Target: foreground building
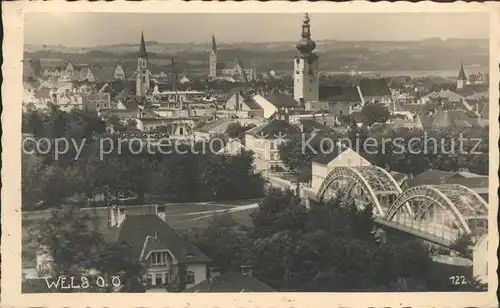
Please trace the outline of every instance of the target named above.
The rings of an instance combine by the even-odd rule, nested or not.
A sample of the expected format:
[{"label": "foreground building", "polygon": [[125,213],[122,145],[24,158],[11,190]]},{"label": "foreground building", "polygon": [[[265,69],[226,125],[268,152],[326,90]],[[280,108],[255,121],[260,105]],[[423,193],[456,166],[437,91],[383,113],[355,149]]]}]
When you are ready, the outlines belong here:
[{"label": "foreground building", "polygon": [[[148,214],[134,213],[134,207],[129,208],[113,206],[109,211],[109,223],[99,228],[105,240],[110,243],[118,243],[128,245],[130,254],[146,266],[143,281],[147,288],[165,287],[168,283],[184,279],[186,289],[207,279],[207,267],[211,260],[196,247],[184,239],[171,228],[166,222],[165,206],[155,206],[155,213]],[[38,252],[36,261],[37,277],[31,277],[31,281],[44,277],[50,277],[51,265],[51,257],[44,253]],[[185,277],[180,277],[180,273],[185,273]]]},{"label": "foreground building", "polygon": [[210,274],[208,279],[188,289],[187,292],[198,293],[205,293],[209,292],[214,293],[241,292],[274,292],[274,290],[253,276],[251,267],[247,266],[241,266],[241,272],[230,272],[222,274],[217,269],[213,268],[210,269]]}]

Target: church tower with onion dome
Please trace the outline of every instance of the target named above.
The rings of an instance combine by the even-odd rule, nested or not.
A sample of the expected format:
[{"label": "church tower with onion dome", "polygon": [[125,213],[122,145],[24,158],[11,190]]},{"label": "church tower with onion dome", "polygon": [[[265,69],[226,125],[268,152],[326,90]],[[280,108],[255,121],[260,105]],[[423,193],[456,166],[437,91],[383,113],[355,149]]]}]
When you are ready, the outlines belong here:
[{"label": "church tower with onion dome", "polygon": [[294,80],[294,99],[301,103],[301,105],[309,101],[319,101],[319,79],[318,56],[313,52],[316,47],[316,43],[311,39],[310,22],[310,18],[306,12],[302,27],[301,40],[297,43],[296,47],[299,53],[294,60],[294,72],[293,76]]}]

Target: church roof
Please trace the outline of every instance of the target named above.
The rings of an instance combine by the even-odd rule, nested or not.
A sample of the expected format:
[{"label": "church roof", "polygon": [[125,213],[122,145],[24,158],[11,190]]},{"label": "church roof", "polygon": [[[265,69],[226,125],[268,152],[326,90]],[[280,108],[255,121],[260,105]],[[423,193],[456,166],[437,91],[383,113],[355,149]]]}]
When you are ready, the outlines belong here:
[{"label": "church roof", "polygon": [[278,108],[293,107],[297,107],[300,105],[299,104],[292,96],[284,94],[275,94],[271,95],[266,95],[265,99]]},{"label": "church roof", "polygon": [[464,70],[463,63],[462,63],[459,74],[458,79],[459,80],[467,80],[467,77]]},{"label": "church roof", "polygon": [[361,98],[357,89],[357,87],[353,86],[334,86],[328,85],[330,86],[319,86],[319,97],[320,101],[344,101],[361,102]]},{"label": "church roof", "polygon": [[391,93],[389,88],[385,80],[381,78],[382,79],[361,79],[359,84],[361,92],[363,96],[391,96]]},{"label": "church roof", "polygon": [[147,53],[146,51],[144,37],[143,32],[141,32],[141,40],[140,44],[139,57],[143,58],[147,58]]}]

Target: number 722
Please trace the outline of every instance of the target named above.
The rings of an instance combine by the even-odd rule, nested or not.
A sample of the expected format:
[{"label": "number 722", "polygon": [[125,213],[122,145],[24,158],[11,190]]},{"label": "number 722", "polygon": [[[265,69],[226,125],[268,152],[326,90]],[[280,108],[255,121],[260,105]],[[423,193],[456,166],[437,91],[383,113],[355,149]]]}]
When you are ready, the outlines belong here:
[{"label": "number 722", "polygon": [[466,280],[465,276],[452,276],[448,279],[451,280],[452,284],[455,285],[463,285],[467,283]]}]

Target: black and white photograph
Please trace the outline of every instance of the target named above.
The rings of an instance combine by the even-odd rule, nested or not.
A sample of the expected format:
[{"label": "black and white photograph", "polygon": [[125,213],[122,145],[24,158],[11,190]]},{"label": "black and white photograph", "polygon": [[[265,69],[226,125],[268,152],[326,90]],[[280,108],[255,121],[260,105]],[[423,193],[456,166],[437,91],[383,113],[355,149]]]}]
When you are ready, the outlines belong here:
[{"label": "black and white photograph", "polygon": [[209,13],[127,12],[25,12],[23,17],[22,88],[21,116],[20,201],[21,237],[21,293],[245,293],[306,293],[450,292],[488,295],[496,286],[496,259],[491,263],[499,239],[491,238],[491,209],[498,205],[491,186],[491,158],[498,160],[498,149],[491,130],[498,130],[498,107],[490,108],[492,77],[490,73],[491,35],[488,11],[434,12],[370,12],[364,13],[306,10],[299,11]]}]

